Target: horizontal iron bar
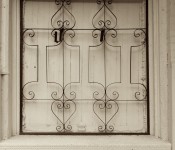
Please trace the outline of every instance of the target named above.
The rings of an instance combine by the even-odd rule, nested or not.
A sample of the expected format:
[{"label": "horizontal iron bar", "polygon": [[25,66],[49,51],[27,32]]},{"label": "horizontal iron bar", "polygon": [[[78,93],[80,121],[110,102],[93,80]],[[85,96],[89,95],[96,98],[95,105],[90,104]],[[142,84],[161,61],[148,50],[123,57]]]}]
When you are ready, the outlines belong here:
[{"label": "horizontal iron bar", "polygon": [[[56,101],[58,100],[50,99],[31,99],[33,100],[27,99],[22,99],[25,101],[36,101],[34,100],[43,101],[47,101],[45,100],[50,101]],[[113,100],[116,101],[121,101],[119,102],[126,101],[137,101],[135,102],[148,101],[146,100]],[[75,99],[72,101],[76,101],[89,100],[93,101],[96,99]]]},{"label": "horizontal iron bar", "polygon": [[[60,28],[22,28],[25,30],[60,30]],[[134,30],[138,29],[143,30],[147,28],[117,28],[115,29],[105,29],[108,30]],[[102,29],[97,29],[93,28],[95,29],[64,29],[67,30],[100,30]]]},{"label": "horizontal iron bar", "polygon": [[147,133],[139,133],[135,132],[127,133],[106,133],[92,132],[94,133],[90,132],[73,132],[69,133],[61,132],[60,133],[56,132],[21,132],[20,135],[76,135],[74,136],[79,135],[83,136],[90,135],[149,135],[149,133],[145,132]]}]

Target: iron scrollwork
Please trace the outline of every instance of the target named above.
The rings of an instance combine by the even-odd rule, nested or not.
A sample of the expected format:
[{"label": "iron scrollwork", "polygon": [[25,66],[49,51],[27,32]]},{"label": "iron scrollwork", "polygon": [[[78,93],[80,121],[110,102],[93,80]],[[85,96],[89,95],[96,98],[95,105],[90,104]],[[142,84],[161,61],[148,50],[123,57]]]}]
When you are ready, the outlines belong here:
[{"label": "iron scrollwork", "polygon": [[[115,131],[114,130],[114,126],[110,124],[111,120],[115,117],[119,110],[119,105],[118,107],[117,99],[119,98],[119,94],[118,91],[112,91],[112,98],[109,94],[110,91],[111,93],[111,90],[109,90],[111,85],[115,84],[115,83],[111,83],[108,85],[107,85],[105,80],[105,85],[104,85],[101,83],[93,81],[90,81],[90,78],[88,82],[92,84],[96,84],[101,87],[101,90],[99,91],[96,90],[93,94],[93,97],[95,101],[93,105],[93,112],[102,123],[104,125],[99,125],[98,127],[98,131],[101,132],[106,133]],[[107,0],[97,0],[97,4],[100,5],[102,5],[98,12],[94,15],[92,22],[93,27],[95,28],[92,33],[92,37],[95,38],[99,38],[101,43],[98,45],[88,47],[90,48],[99,47],[105,44],[112,47],[119,47],[120,49],[120,46],[114,46],[109,44],[106,40],[106,35],[109,34],[110,34],[112,38],[116,38],[117,36],[117,30],[115,30],[115,29],[117,25],[117,18],[114,14],[109,8],[110,7],[107,6],[112,4],[112,2],[111,0],[105,1]],[[112,20],[108,19],[106,16],[106,11],[108,11],[112,17],[114,19]],[[98,20],[98,15],[102,14],[101,13],[104,15],[102,19]],[[106,61],[106,52],[104,47],[104,62]],[[114,113],[109,116],[106,115],[112,110],[115,110],[112,112]],[[101,114],[98,113],[100,112],[98,111],[101,110],[103,110],[103,116],[101,118]],[[104,63],[104,69],[106,67],[106,63]],[[116,83],[120,83],[120,82],[121,81],[117,82]],[[89,52],[90,54],[90,50],[89,48]],[[106,77],[106,73],[105,71],[105,75]]]},{"label": "iron scrollwork", "polygon": [[[74,100],[76,99],[76,92],[72,90],[70,92],[69,90],[74,83],[74,85],[80,83],[80,77],[79,80],[77,82],[73,82],[65,84],[65,86],[63,82],[62,92],[61,96],[57,96],[60,95],[56,91],[52,93],[52,99],[55,101],[53,101],[51,106],[51,110],[54,115],[61,124],[56,127],[56,130],[59,132],[71,132],[72,128],[72,126],[69,122],[72,116],[75,114],[76,110],[76,104]],[[69,45],[65,40],[63,41],[64,45],[66,45],[70,47],[76,47],[78,48],[79,56],[79,61],[80,59],[80,47],[77,45]],[[69,31],[68,35],[69,35],[70,38],[72,38],[75,36],[75,32],[72,30],[67,30],[64,34]],[[66,111],[69,111],[69,115],[66,115]],[[64,57],[64,49],[63,51],[63,59]],[[64,77],[64,71],[63,73],[63,79]],[[63,68],[64,66],[64,61],[63,63]],[[80,66],[80,61],[79,63],[79,68]],[[79,73],[79,78],[80,76],[80,71]],[[62,114],[61,116],[59,115]]]},{"label": "iron scrollwork", "polygon": [[[70,122],[71,118],[75,114],[77,110],[77,106],[75,101],[77,97],[77,93],[73,90],[71,88],[72,85],[80,84],[80,45],[72,45],[67,43],[65,36],[68,35],[68,37],[73,39],[75,36],[75,32],[74,28],[76,24],[76,20],[74,16],[67,7],[71,5],[71,0],[55,0],[55,5],[57,5],[58,9],[51,18],[51,23],[52,29],[50,33],[56,44],[54,45],[45,45],[46,59],[45,73],[46,75],[45,80],[45,84],[52,87],[52,91],[48,91],[49,95],[50,96],[46,98],[52,100],[51,106],[51,110],[53,114],[59,123],[57,125],[55,129],[59,133],[71,133],[73,128]],[[89,76],[90,72],[89,69],[90,49],[93,48],[103,47],[104,61],[104,68],[106,68],[106,51],[105,47],[106,45],[111,48],[118,48],[120,55],[120,71],[121,73],[121,52],[122,46],[118,45],[113,45],[108,42],[107,38],[118,39],[117,19],[116,15],[110,9],[109,5],[112,5],[112,0],[97,0],[96,3],[100,7],[92,19],[92,24],[93,28],[92,33],[92,38],[100,40],[100,44],[93,46],[89,46],[88,55],[88,83],[91,85],[96,85],[97,90],[93,91],[92,95],[93,99],[93,104],[92,108],[94,114],[101,124],[97,126],[98,133],[108,133],[115,132],[115,126],[111,123],[117,115],[119,111],[119,102],[120,94],[117,88],[122,83],[121,74],[120,75],[120,80],[115,82],[107,83],[106,78],[106,70],[104,74],[105,78],[104,84],[95,81],[91,81]],[[54,82],[48,81],[47,55],[49,51],[49,48],[57,47],[62,45],[66,45],[68,47],[75,47],[78,49],[79,57],[79,80],[76,82],[64,83],[64,70],[63,73],[63,83]],[[24,84],[22,88],[22,94],[24,100],[36,100],[41,99],[38,95],[36,88],[40,87],[39,83],[40,83],[40,67],[39,61],[40,57],[40,53],[39,51],[40,45],[36,44],[30,44],[25,41],[26,38],[30,38],[30,40],[36,37],[38,35],[34,29],[26,29],[23,33],[23,42],[25,46],[30,47],[36,50],[37,60],[37,75],[36,80],[30,81]],[[131,67],[132,61],[132,53],[134,48],[146,47],[146,31],[143,29],[135,29],[133,33],[133,37],[137,39],[140,38],[142,39],[139,45],[133,46],[130,47],[130,83],[133,87],[137,86],[138,91],[135,91],[134,94],[135,100],[140,101],[147,99],[147,88],[145,83],[139,83],[132,81]],[[66,11],[70,19],[68,19],[64,16]],[[64,67],[64,47],[63,50],[63,69]],[[98,17],[102,15],[104,17]],[[108,12],[108,15],[105,13]],[[115,86],[116,88],[112,88]]]},{"label": "iron scrollwork", "polygon": [[[52,17],[51,20],[51,24],[53,28],[52,32],[51,30],[51,35],[54,39],[55,45],[46,45],[46,59],[45,72],[43,72],[43,75],[46,75],[45,80],[46,88],[48,85],[52,87],[53,91],[49,91],[46,93],[50,93],[50,96],[46,98],[48,99],[52,99],[53,101],[51,105],[51,110],[53,114],[57,119],[60,123],[60,125],[57,125],[56,130],[59,132],[71,132],[72,128],[72,125],[68,123],[68,122],[74,114],[76,111],[76,104],[74,101],[76,98],[76,93],[75,91],[71,91],[67,90],[73,85],[71,84],[76,84],[80,82],[81,81],[68,83],[64,86],[64,80],[62,84],[56,82],[52,82],[48,80],[48,73],[47,62],[48,64],[47,55],[50,47],[51,48],[56,47],[62,45],[62,44],[66,45],[70,47],[77,47],[80,55],[80,47],[77,45],[71,45],[67,43],[64,39],[65,33],[66,35],[67,33],[70,38],[74,38],[75,34],[73,28],[75,25],[75,19],[74,17],[69,11],[66,7],[66,5],[70,5],[72,1],[66,0],[55,0],[55,4],[60,6],[60,7]],[[40,89],[35,89],[39,87],[40,87],[40,79],[39,75],[41,71],[39,65],[43,62],[39,62],[40,57],[39,50],[39,45],[37,44],[28,44],[24,39],[24,42],[25,46],[32,47],[36,49],[37,57],[37,75],[36,80],[28,82],[22,86],[23,99],[28,100],[36,100],[43,99],[39,96],[40,95],[35,92],[39,90]],[[30,41],[34,41],[31,39],[33,38],[37,35],[34,29],[28,29],[23,32],[23,39],[29,38]],[[54,18],[60,11],[62,15],[62,19],[56,21],[57,26],[54,26]],[[73,18],[73,22],[71,26],[71,21],[67,20],[69,19],[64,20],[64,11],[68,11],[67,12],[71,17],[69,18]],[[65,111],[73,111],[67,115]],[[64,55],[63,56],[63,68],[64,66]],[[59,33],[59,39],[58,36],[58,31]],[[64,71],[63,73],[63,78],[64,76]],[[63,54],[64,54],[64,50],[63,49]],[[48,31],[50,31],[49,28]],[[59,115],[58,113],[59,110]]]},{"label": "iron scrollwork", "polygon": [[[87,82],[95,84],[99,87],[101,87],[101,90],[93,92],[93,97],[95,101],[93,105],[93,109],[94,113],[101,122],[104,125],[99,125],[98,130],[99,132],[106,133],[112,132],[115,130],[113,125],[109,125],[112,120],[117,114],[119,110],[118,100],[120,96],[119,92],[110,88],[114,85],[119,87],[122,82],[121,79],[121,73],[120,75],[120,81],[108,84],[107,86],[106,81],[106,79],[104,85],[101,83],[93,81],[88,80],[90,81]],[[106,38],[107,36],[105,35],[110,35],[113,39],[117,38],[118,33],[117,32],[118,30],[116,29],[117,23],[117,18],[114,14],[109,8],[108,5],[112,5],[112,1],[101,0],[97,0],[97,4],[101,6],[101,7],[94,17],[93,16],[92,24],[94,28],[92,35],[93,38],[99,38],[101,43],[98,45],[93,46],[89,46],[89,54],[90,52],[90,48],[92,48],[99,47],[103,45],[107,45],[112,47],[116,47],[120,48],[120,58],[121,56],[121,46],[116,46],[109,44]],[[140,45],[132,46],[131,45],[130,52],[130,84],[134,86],[138,86],[139,91],[134,92],[135,100],[139,101],[146,100],[147,96],[147,89],[144,83],[137,83],[132,81],[131,76],[132,53],[132,49],[136,47],[141,47],[146,45],[146,32],[142,29],[135,29],[133,34],[135,38],[140,38],[144,39],[142,40]],[[105,11],[109,11],[110,15],[113,17],[113,21],[109,20],[105,14]],[[107,117],[108,111],[112,110],[115,106],[115,108],[113,112],[114,113]],[[99,16],[102,12],[104,16],[103,19],[97,20],[100,19],[96,16]],[[106,61],[106,51],[104,47],[104,62]],[[99,109],[104,110],[103,113],[104,115],[99,114]],[[109,95],[109,92],[111,92],[113,97],[112,99]],[[120,59],[120,70],[121,68],[121,57]],[[104,63],[104,69],[106,67],[106,63]],[[105,75],[106,77],[106,73],[105,71]],[[100,113],[102,113],[101,110]]]},{"label": "iron scrollwork", "polygon": [[[51,31],[55,33],[51,35],[54,35],[55,42],[58,43],[63,41],[64,36],[63,36],[66,31],[67,30],[71,30],[75,27],[76,23],[75,17],[73,15],[67,8],[66,5],[71,5],[71,1],[69,0],[55,0],[55,4],[61,7],[59,7],[59,8],[52,17],[51,20],[51,25],[54,29],[55,30]],[[64,15],[66,11],[69,14],[69,18],[71,18],[71,20],[65,19],[65,16]],[[61,14],[62,17],[60,17],[59,21],[57,15]],[[58,31],[59,33],[59,39],[58,36]]]},{"label": "iron scrollwork", "polygon": [[[80,78],[78,82],[72,82],[65,85],[63,84],[61,97],[59,97],[57,96],[57,92],[53,92],[52,95],[53,100],[54,100],[51,106],[51,110],[57,119],[61,124],[56,127],[56,130],[59,132],[71,132],[72,128],[72,125],[69,123],[68,122],[74,114],[76,111],[76,104],[74,101],[76,98],[76,92],[74,91],[69,91],[69,97],[66,91],[67,91],[68,87],[71,87],[72,84],[75,84],[80,83]],[[75,34],[75,32],[73,29],[76,23],[75,17],[73,15],[66,7],[66,5],[70,5],[72,1],[68,0],[55,0],[55,4],[60,6],[60,7],[52,17],[51,20],[51,24],[54,29],[53,30],[50,34],[54,37],[54,41],[57,43],[62,43],[70,47],[78,47],[79,51],[79,57],[80,55],[80,46],[70,45],[64,40],[65,33],[66,35],[67,33],[70,38],[74,38]],[[64,15],[65,11],[70,15],[70,18],[74,18],[72,20],[72,25],[70,20],[67,19],[66,20]],[[58,18],[55,16],[60,13],[61,13],[62,17],[61,19],[57,20]],[[66,112],[67,110],[72,111],[71,114],[69,114],[66,118]],[[64,48],[63,50],[63,69],[64,67]],[[56,26],[54,26],[54,18],[56,18]],[[59,115],[58,111],[60,111],[62,115],[62,120],[61,117]],[[63,72],[63,81],[64,79],[64,70]],[[59,41],[58,38],[58,31],[59,33]]]},{"label": "iron scrollwork", "polygon": [[[131,46],[130,51],[130,66],[132,63],[132,54],[133,48],[145,48],[146,46],[146,32],[142,29],[137,29],[135,30],[134,31],[134,37],[137,38],[141,38],[140,44],[135,46]],[[141,100],[139,101],[143,100],[146,100],[147,96],[147,89],[145,85],[146,84],[141,83],[137,83],[132,81],[131,76],[131,70],[130,73],[130,84],[132,85],[136,85],[140,87],[139,89],[141,89],[140,91],[136,91],[135,94],[135,99],[137,100]]]}]

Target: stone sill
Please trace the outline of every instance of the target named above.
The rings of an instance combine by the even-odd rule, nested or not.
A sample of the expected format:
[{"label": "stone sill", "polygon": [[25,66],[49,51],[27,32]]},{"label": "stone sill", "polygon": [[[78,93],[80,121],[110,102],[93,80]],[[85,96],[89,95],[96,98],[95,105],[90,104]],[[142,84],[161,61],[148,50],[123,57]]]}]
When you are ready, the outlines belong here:
[{"label": "stone sill", "polygon": [[17,136],[11,137],[10,139],[1,141],[0,144],[0,150],[171,150],[171,144],[168,142],[157,139],[153,136],[147,135],[138,135],[140,136],[133,135],[129,136],[123,135],[99,136],[70,136],[61,135],[63,136],[55,135],[57,136],[51,135],[37,135],[19,135]]}]

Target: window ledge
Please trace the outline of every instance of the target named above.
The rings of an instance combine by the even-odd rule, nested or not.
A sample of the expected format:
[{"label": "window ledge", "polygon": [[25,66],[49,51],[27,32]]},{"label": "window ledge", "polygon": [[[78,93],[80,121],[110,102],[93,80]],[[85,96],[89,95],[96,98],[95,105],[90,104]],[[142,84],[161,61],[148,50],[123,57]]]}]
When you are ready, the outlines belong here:
[{"label": "window ledge", "polygon": [[135,135],[131,136],[124,136],[120,135],[114,136],[62,136],[53,136],[29,135],[18,135],[20,136],[16,136],[9,138],[11,139],[5,140],[0,142],[0,150],[30,150],[34,149],[35,150],[149,150],[171,150],[171,144],[165,141],[158,139],[153,136],[149,136],[144,135],[136,136]]}]

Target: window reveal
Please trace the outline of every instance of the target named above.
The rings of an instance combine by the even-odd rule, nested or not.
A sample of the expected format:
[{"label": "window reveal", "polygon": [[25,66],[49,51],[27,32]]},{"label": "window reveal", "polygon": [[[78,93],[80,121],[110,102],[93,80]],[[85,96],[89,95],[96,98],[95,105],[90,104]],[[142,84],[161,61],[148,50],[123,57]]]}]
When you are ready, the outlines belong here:
[{"label": "window reveal", "polygon": [[22,41],[23,47],[21,54],[23,59],[21,64],[22,68],[21,73],[22,80],[21,93],[21,133],[58,134],[138,134],[147,134],[149,131],[148,108],[148,59],[147,30],[145,13],[146,5],[144,0],[122,1],[117,0],[113,1],[105,1],[100,0],[94,1],[61,1],[57,0],[53,1],[31,1],[27,0],[23,2],[23,16]]}]

